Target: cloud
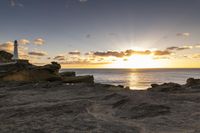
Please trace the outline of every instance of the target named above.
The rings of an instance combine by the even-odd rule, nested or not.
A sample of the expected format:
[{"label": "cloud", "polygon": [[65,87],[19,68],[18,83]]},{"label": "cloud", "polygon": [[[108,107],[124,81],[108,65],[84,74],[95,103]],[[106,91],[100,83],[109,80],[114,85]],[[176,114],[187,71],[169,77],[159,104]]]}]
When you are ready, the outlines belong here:
[{"label": "cloud", "polygon": [[44,56],[48,55],[46,52],[42,51],[32,51],[28,53],[29,55],[38,56]]},{"label": "cloud", "polygon": [[125,53],[123,52],[112,51],[109,51],[105,52],[95,52],[92,54],[96,56],[107,57],[111,56],[118,57],[124,57],[125,55]]},{"label": "cloud", "polygon": [[36,45],[44,45],[45,44],[45,40],[42,38],[39,38],[35,39],[33,43]]},{"label": "cloud", "polygon": [[82,53],[78,51],[73,51],[75,52],[68,52],[69,55],[80,55]]},{"label": "cloud", "polygon": [[196,44],[195,46],[196,48],[200,48],[200,44]]},{"label": "cloud", "polygon": [[124,51],[119,52],[115,51],[100,52],[94,52],[93,55],[98,56],[107,57],[111,56],[120,58],[125,57],[131,56],[134,55],[149,55],[153,53],[153,52],[149,50],[143,51],[130,50],[132,49]]},{"label": "cloud", "polygon": [[137,54],[138,55],[150,55],[152,52],[150,50],[142,51],[130,50],[126,50],[125,53],[126,56],[129,56]]},{"label": "cloud", "polygon": [[155,50],[157,51],[153,51],[153,55],[158,56],[170,55],[172,53],[170,51],[164,50],[165,51],[159,50]]},{"label": "cloud", "polygon": [[176,36],[181,37],[189,37],[191,34],[187,32],[183,33],[177,33]]},{"label": "cloud", "polygon": [[171,51],[175,50],[179,51],[184,50],[192,49],[192,46],[187,46],[179,47],[174,46],[166,48],[166,50],[170,50]]},{"label": "cloud", "polygon": [[20,39],[18,42],[18,43],[23,45],[30,44],[30,41],[26,39]]},{"label": "cloud", "polygon": [[181,48],[190,49],[194,48],[194,46],[192,45],[186,45]]},{"label": "cloud", "polygon": [[164,51],[160,50],[153,51],[147,50],[143,51],[133,50],[129,49],[131,50],[122,51],[118,52],[119,51],[114,51],[100,52],[96,51],[98,52],[93,52],[94,57],[95,56],[106,57],[110,57],[110,56],[119,58],[128,57],[134,55],[153,55],[157,56],[170,55],[171,53],[171,52],[167,50],[162,50]]},{"label": "cloud", "polygon": [[90,39],[88,38],[91,38],[91,34],[87,34],[86,37],[86,38]]},{"label": "cloud", "polygon": [[65,56],[60,55],[55,57],[54,56],[54,60],[62,61],[65,60]]},{"label": "cloud", "polygon": [[13,42],[9,41],[7,42],[6,42],[2,44],[0,44],[0,50],[3,50],[11,53],[12,52],[14,47],[13,46]]},{"label": "cloud", "polygon": [[24,7],[24,5],[17,0],[10,0],[10,6],[12,7],[16,7],[16,6],[20,7]]},{"label": "cloud", "polygon": [[88,0],[79,0],[79,2],[83,3],[88,2]]},{"label": "cloud", "polygon": [[200,58],[200,54],[195,54],[191,56],[193,57],[191,58],[194,58],[199,59]]}]

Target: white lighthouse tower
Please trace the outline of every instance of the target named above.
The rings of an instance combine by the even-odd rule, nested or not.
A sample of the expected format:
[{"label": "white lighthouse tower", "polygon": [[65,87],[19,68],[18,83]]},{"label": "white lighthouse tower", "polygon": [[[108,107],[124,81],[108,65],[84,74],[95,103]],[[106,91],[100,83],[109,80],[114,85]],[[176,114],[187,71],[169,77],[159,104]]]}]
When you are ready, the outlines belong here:
[{"label": "white lighthouse tower", "polygon": [[13,56],[13,60],[15,60],[15,61],[19,59],[18,54],[18,43],[16,39],[14,42],[14,47]]}]

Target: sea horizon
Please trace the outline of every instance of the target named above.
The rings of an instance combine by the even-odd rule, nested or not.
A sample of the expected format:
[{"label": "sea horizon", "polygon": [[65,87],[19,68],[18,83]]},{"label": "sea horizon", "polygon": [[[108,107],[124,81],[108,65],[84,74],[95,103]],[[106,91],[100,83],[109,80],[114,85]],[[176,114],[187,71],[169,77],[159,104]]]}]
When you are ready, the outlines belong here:
[{"label": "sea horizon", "polygon": [[79,75],[93,75],[95,80],[95,82],[99,83],[117,85],[121,85],[129,87],[134,90],[145,90],[150,87],[151,87],[151,84],[161,84],[165,83],[172,82],[180,84],[185,84],[187,79],[190,78],[199,78],[200,68],[156,68],[132,69],[122,68],[124,69],[117,68],[119,69],[113,68],[101,68],[103,69],[95,68],[79,69],[75,68],[77,69],[61,69],[61,72],[66,71],[74,71]]}]

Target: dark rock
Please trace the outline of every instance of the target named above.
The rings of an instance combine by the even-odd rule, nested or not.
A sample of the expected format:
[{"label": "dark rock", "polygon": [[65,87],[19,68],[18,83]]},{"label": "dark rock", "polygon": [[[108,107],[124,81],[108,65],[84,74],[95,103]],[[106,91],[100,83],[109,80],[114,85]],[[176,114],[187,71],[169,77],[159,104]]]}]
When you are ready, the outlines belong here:
[{"label": "dark rock", "polygon": [[63,79],[63,82],[68,83],[94,83],[94,77],[91,75],[87,75],[85,76],[68,77],[64,77]]},{"label": "dark rock", "polygon": [[54,73],[58,75],[59,73],[59,71],[61,67],[61,65],[56,62],[51,62],[51,64],[46,65],[38,67],[36,68],[41,69],[48,70],[49,72]]},{"label": "dark rock", "polygon": [[200,79],[189,78],[188,80],[187,78],[186,85],[187,87],[191,87],[200,85]]},{"label": "dark rock", "polygon": [[152,91],[165,92],[170,92],[174,91],[183,90],[183,87],[180,85],[176,83],[165,83],[161,85],[154,84],[150,85],[152,86],[152,88],[148,88],[148,91]]},{"label": "dark rock", "polygon": [[75,77],[76,75],[76,73],[74,72],[63,72],[59,74],[63,77]]},{"label": "dark rock", "polygon": [[128,86],[123,89],[127,90],[131,90],[129,86]]},{"label": "dark rock", "polygon": [[151,86],[152,88],[160,86],[157,84],[151,84]]},{"label": "dark rock", "polygon": [[118,85],[118,87],[123,88],[125,87],[122,85]]},{"label": "dark rock", "polygon": [[12,61],[12,59],[13,55],[5,51],[0,51],[0,63],[3,63]]},{"label": "dark rock", "polygon": [[51,82],[58,81],[62,81],[62,78],[57,76],[53,77],[51,77],[46,79],[46,80]]}]

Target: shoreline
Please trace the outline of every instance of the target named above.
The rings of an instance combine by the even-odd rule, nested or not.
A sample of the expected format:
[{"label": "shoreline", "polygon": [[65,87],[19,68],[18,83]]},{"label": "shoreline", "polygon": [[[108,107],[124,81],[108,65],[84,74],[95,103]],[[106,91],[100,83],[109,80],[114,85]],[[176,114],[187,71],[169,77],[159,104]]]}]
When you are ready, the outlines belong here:
[{"label": "shoreline", "polygon": [[5,70],[0,76],[0,133],[8,133],[12,132],[19,133],[23,132],[32,133],[38,132],[45,133],[65,132],[70,133],[83,133],[87,132],[96,133],[170,133],[181,133],[186,132],[195,133],[200,132],[200,102],[200,79],[195,79],[191,78],[187,80],[185,84],[181,85],[176,83],[152,84],[150,89],[144,90],[130,90],[130,88],[120,85],[116,86],[108,84],[103,84],[95,83],[93,75],[77,76],[75,72],[65,72],[59,73],[61,66],[55,62],[42,66],[35,66],[24,60],[19,60],[15,65],[1,66],[1,70]]}]

